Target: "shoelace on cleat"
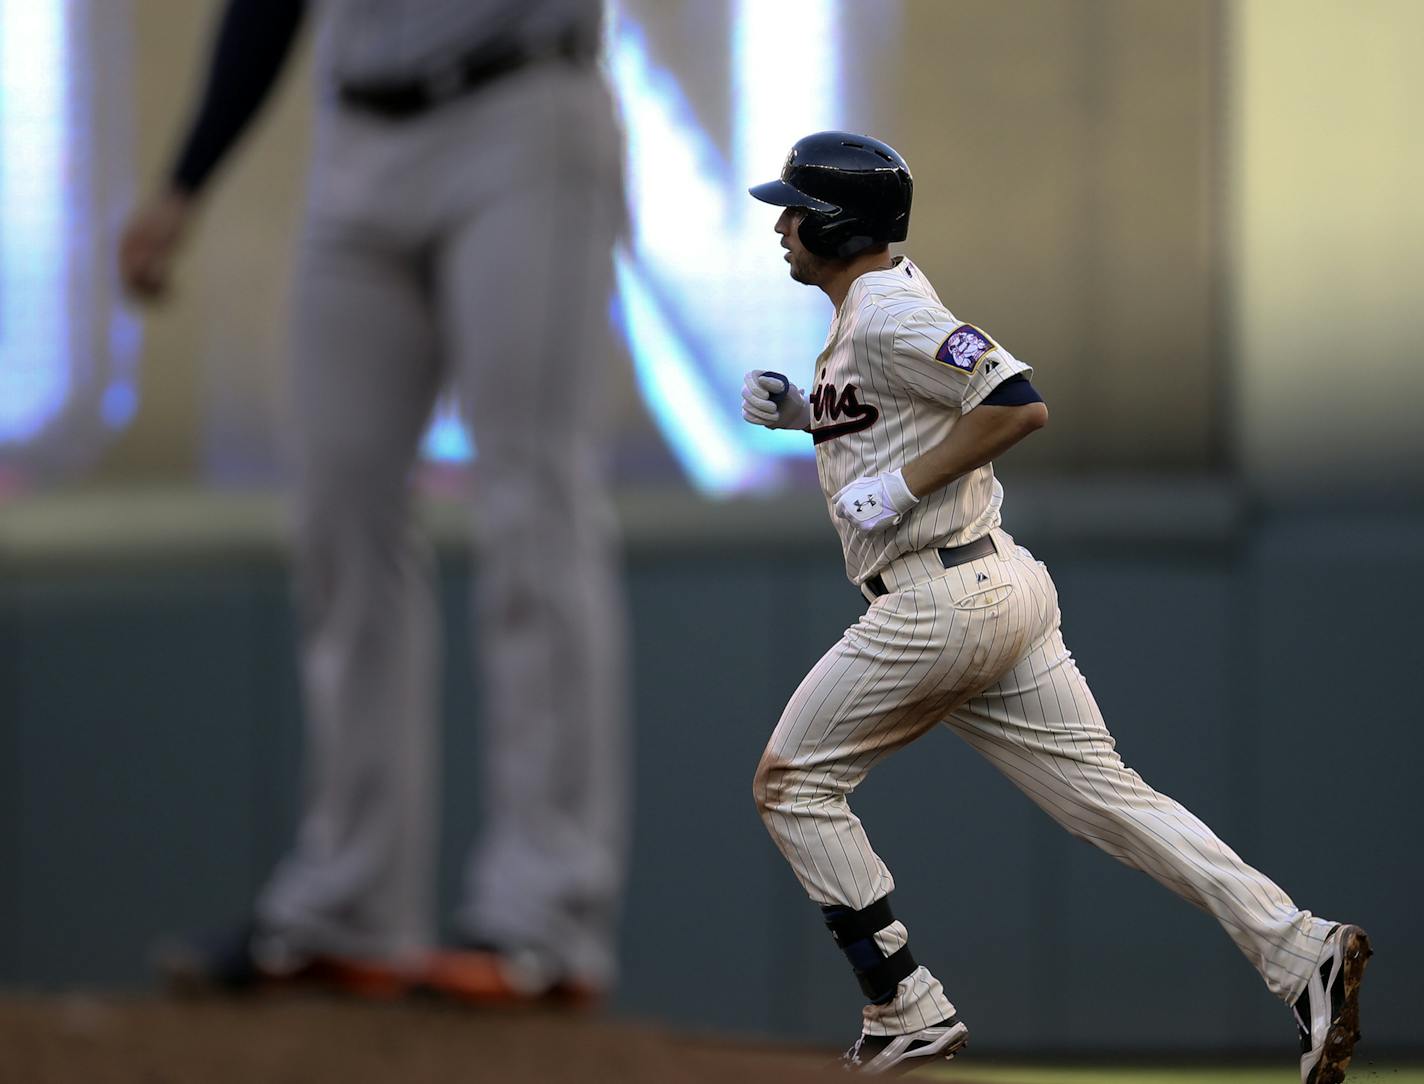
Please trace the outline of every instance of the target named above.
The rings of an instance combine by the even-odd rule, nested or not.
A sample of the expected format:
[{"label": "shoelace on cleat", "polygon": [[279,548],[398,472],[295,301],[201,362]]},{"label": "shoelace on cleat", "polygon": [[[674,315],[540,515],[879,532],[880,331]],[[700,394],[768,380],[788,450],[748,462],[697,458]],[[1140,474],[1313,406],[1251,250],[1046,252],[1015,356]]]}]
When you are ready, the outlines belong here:
[{"label": "shoelace on cleat", "polygon": [[855,1042],[851,1048],[843,1055],[842,1059],[843,1063],[849,1066],[860,1066],[862,1063],[860,1056],[865,1037],[862,1034]]}]

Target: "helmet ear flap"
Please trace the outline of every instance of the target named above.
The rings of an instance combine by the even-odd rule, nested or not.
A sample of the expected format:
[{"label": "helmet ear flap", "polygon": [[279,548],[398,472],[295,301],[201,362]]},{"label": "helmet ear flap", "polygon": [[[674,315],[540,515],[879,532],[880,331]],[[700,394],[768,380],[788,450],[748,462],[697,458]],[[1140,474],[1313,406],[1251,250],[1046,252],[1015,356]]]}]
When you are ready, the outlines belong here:
[{"label": "helmet ear flap", "polygon": [[798,236],[802,245],[811,253],[825,259],[848,259],[873,246],[875,242],[871,237],[856,234],[861,224],[856,218],[833,217],[807,209],[803,213],[798,230]]},{"label": "helmet ear flap", "polygon": [[801,245],[814,255],[827,259],[837,258],[837,244],[831,235],[835,232],[835,225],[831,219],[825,215],[806,208],[803,213],[796,231]]}]

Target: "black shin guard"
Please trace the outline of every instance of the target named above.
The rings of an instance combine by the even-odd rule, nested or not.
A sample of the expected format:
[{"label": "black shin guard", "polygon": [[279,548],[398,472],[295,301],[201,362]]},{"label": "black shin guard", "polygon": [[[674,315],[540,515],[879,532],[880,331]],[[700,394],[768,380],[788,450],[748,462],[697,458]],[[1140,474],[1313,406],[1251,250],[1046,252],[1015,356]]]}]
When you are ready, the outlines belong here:
[{"label": "black shin guard", "polygon": [[874,939],[875,934],[895,923],[887,895],[860,910],[838,905],[828,905],[821,907],[825,922],[837,944],[848,958],[864,993],[872,1004],[885,1004],[894,999],[899,982],[915,971],[917,966],[907,944],[888,956],[884,954]]}]

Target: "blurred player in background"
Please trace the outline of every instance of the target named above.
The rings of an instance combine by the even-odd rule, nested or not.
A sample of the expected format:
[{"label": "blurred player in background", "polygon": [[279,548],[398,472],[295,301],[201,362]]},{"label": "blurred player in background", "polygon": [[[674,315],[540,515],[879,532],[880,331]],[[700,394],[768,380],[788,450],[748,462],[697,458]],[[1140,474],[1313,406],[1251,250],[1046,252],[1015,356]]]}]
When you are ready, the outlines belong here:
[{"label": "blurred player in background", "polygon": [[[743,417],[768,428],[805,429],[815,444],[819,478],[843,545],[847,573],[870,607],[801,682],[778,722],[756,773],[755,794],[764,822],[850,962],[867,999],[860,1037],[843,1058],[847,1070],[893,1073],[954,1056],[969,1032],[937,978],[911,955],[906,928],[890,909],[893,879],[846,800],[877,761],[944,722],[1069,831],[1152,877],[1216,918],[1276,995],[1292,1006],[1301,1038],[1302,1084],[1333,1084],[1342,1079],[1358,1035],[1358,988],[1370,950],[1364,930],[1314,917],[1238,856],[1193,815],[1124,766],[1091,693],[1062,639],[1056,589],[1045,567],[999,527],[1003,494],[991,462],[1047,422],[1047,408],[1030,379],[1033,371],[982,330],[953,316],[918,267],[887,247],[907,237],[913,181],[903,157],[881,141],[841,131],[806,136],[793,147],[779,179],[752,188],[752,196],[784,209],[775,226],[794,280],[823,290],[836,309],[809,396],[781,375],[753,369],[744,381]],[[955,854],[954,829],[935,825],[925,833],[939,862]]]},{"label": "blurred player in background", "polygon": [[[624,223],[621,134],[597,59],[603,11],[595,0],[228,0],[218,27],[201,102],[163,186],[129,221],[118,253],[123,280],[136,297],[160,299],[203,192],[277,79],[308,9],[317,25],[315,144],[295,278],[292,389],[295,430],[296,571],[307,738],[307,785],[296,844],[272,875],[241,932],[182,945],[164,957],[173,977],[228,986],[310,979],[389,994],[419,983],[480,1003],[595,997],[614,982],[614,934],[625,861],[624,609],[607,477],[602,392],[610,359],[611,246]],[[410,476],[439,391],[455,392],[477,442],[472,504],[479,542],[478,640],[482,647],[485,739],[483,835],[468,865],[457,948],[430,951],[436,793],[438,637],[429,555],[412,534]]]}]

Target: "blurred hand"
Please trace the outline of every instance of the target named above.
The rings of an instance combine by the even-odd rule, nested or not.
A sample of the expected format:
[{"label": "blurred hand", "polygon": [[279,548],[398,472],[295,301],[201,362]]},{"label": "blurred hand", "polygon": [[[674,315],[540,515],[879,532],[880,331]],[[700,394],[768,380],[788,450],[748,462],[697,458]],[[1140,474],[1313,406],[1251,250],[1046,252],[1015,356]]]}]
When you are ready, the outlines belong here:
[{"label": "blurred hand", "polygon": [[189,196],[170,190],[161,193],[134,211],[123,231],[119,245],[118,258],[121,281],[131,296],[144,301],[160,300],[167,292],[173,263],[187,230],[193,211],[193,202]]}]

